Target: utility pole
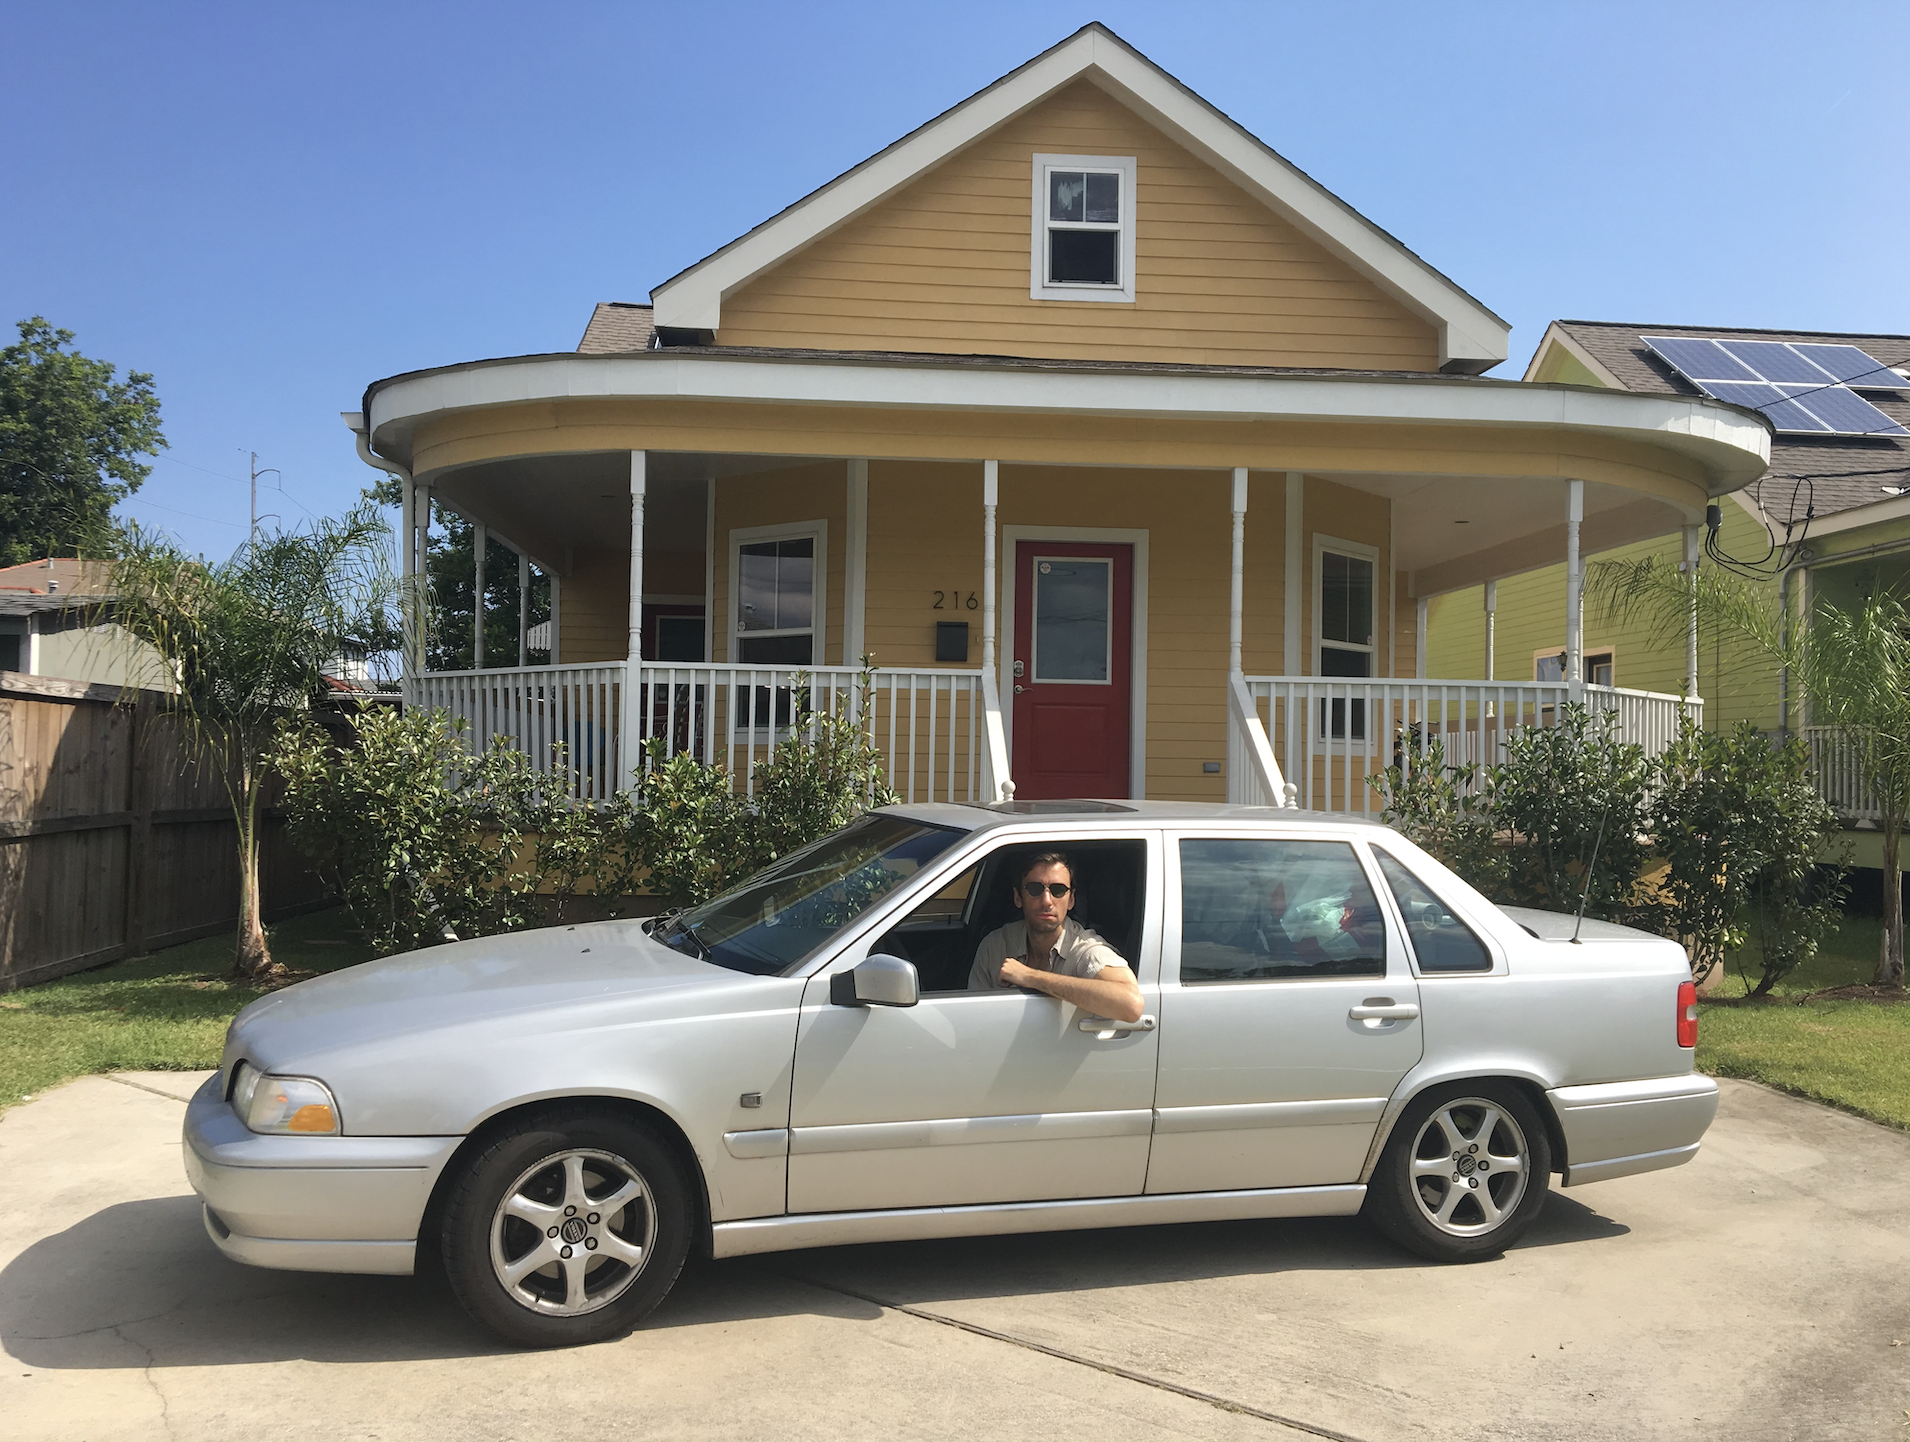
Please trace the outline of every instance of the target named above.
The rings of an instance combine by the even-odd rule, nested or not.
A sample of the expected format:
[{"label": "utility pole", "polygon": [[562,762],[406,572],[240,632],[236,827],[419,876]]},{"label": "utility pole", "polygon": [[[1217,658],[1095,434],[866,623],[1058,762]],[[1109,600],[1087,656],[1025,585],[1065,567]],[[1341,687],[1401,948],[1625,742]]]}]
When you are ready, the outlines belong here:
[{"label": "utility pole", "polygon": [[257,510],[257,483],[260,477],[267,474],[280,474],[282,483],[282,473],[276,468],[260,469],[257,465],[257,452],[250,452],[250,520],[248,536],[248,546],[255,544],[259,514]]}]

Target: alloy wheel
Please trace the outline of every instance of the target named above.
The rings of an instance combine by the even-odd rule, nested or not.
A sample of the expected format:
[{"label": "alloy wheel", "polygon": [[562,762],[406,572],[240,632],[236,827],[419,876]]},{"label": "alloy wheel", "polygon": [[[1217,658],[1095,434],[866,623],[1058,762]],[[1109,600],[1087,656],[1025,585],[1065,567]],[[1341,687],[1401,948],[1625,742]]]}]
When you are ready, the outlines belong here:
[{"label": "alloy wheel", "polygon": [[1531,1171],[1530,1152],[1522,1129],[1503,1106],[1477,1097],[1455,1099],[1438,1107],[1425,1121],[1413,1143],[1409,1185],[1425,1219],[1440,1231],[1455,1237],[1470,1238],[1490,1234],[1514,1214],[1526,1190]]},{"label": "alloy wheel", "polygon": [[630,1163],[608,1151],[574,1149],[551,1154],[525,1170],[506,1190],[494,1212],[490,1229],[491,1263],[499,1284],[522,1306],[545,1315],[576,1316],[596,1311],[619,1298],[643,1271],[656,1241],[656,1208],[648,1183]]}]

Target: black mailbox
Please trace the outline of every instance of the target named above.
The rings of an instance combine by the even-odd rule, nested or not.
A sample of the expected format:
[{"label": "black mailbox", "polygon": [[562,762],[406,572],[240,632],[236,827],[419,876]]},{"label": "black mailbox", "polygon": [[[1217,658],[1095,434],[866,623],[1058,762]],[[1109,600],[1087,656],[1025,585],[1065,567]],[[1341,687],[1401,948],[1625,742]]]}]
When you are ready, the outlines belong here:
[{"label": "black mailbox", "polygon": [[969,622],[937,621],[935,625],[936,633],[935,660],[939,662],[951,662],[966,663],[968,659],[969,635]]}]

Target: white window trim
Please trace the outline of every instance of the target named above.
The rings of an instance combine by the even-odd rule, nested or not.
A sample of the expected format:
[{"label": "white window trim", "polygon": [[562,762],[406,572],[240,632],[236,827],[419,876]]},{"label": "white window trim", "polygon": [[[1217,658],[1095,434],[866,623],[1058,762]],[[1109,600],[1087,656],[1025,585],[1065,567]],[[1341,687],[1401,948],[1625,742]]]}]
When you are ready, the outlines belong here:
[{"label": "white window trim", "polygon": [[[1336,538],[1315,532],[1313,536],[1313,584],[1312,631],[1313,675],[1317,678],[1328,680],[1358,678],[1328,678],[1324,676],[1321,660],[1324,647],[1323,628],[1324,554],[1331,552],[1371,562],[1373,578],[1371,606],[1374,628],[1372,641],[1367,648],[1373,664],[1366,680],[1378,680],[1380,607],[1378,591],[1381,553],[1377,547]],[[1349,643],[1335,642],[1329,644],[1345,649]]]},{"label": "white window trim", "polygon": [[[1599,656],[1608,657],[1612,667],[1613,677],[1612,685],[1616,687],[1616,646],[1611,644],[1588,644],[1581,645],[1581,665]],[[1536,649],[1532,654],[1532,676],[1536,682],[1539,661],[1559,656],[1567,649],[1562,645]],[[1547,682],[1541,684],[1565,684],[1564,679],[1556,683]]]},{"label": "white window trim", "polygon": [[[1136,158],[1131,156],[1102,156],[1035,153],[1032,159],[1031,192],[1031,299],[1042,300],[1132,303],[1135,299],[1135,240],[1137,207]],[[1051,284],[1047,278],[1047,174],[1050,169],[1111,171],[1121,175],[1122,213],[1118,251],[1120,284],[1113,286],[1089,284]]]},{"label": "white window trim", "polygon": [[[1316,532],[1312,534],[1312,596],[1311,629],[1312,674],[1316,685],[1329,687],[1337,683],[1372,684],[1379,683],[1380,635],[1379,579],[1381,553],[1377,547]],[[1366,678],[1328,677],[1323,672],[1322,653],[1328,643],[1323,639],[1324,555],[1329,552],[1368,561],[1372,564],[1371,610],[1374,628],[1372,641],[1366,648],[1370,658],[1369,674]],[[1351,734],[1352,726],[1350,712],[1347,718],[1347,736],[1331,737],[1329,725],[1322,724],[1318,717],[1308,720],[1314,731],[1312,743],[1318,753],[1330,754],[1351,753],[1363,754],[1374,749],[1375,743],[1370,735],[1356,737]],[[1366,726],[1370,732],[1373,722],[1370,703]],[[1347,643],[1333,642],[1337,650],[1347,648]],[[1324,699],[1319,704],[1329,706],[1330,702]]]},{"label": "white window trim", "polygon": [[[743,665],[737,657],[737,642],[745,637],[738,628],[740,617],[740,549],[742,545],[774,540],[813,538],[815,543],[814,570],[815,579],[811,631],[814,637],[810,668],[826,665],[828,565],[826,519],[793,523],[733,529],[729,530],[728,553],[729,565],[727,635],[724,648],[725,664]],[[801,628],[791,628],[774,634],[801,634]],[[797,667],[778,667],[793,670]]]}]

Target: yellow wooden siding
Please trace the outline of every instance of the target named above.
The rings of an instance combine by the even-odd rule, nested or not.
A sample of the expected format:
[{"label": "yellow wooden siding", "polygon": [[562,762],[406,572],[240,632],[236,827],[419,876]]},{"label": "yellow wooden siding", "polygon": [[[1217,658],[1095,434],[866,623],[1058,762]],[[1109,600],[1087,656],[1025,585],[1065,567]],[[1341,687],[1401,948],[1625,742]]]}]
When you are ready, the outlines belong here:
[{"label": "yellow wooden siding", "polygon": [[720,479],[716,484],[714,580],[714,659],[724,663],[731,658],[735,633],[730,608],[731,531],[735,529],[824,521],[827,571],[822,646],[816,664],[842,665],[847,494],[846,462],[824,461],[775,471]]},{"label": "yellow wooden siding", "polygon": [[[1563,563],[1505,579],[1498,582],[1495,634],[1495,680],[1533,680],[1535,651],[1564,649],[1566,581]],[[1720,729],[1746,718],[1765,729],[1779,726],[1776,668],[1707,627],[1700,633],[1699,690],[1705,702],[1705,725]],[[1686,680],[1686,646],[1682,634],[1670,639],[1655,635],[1646,619],[1621,622],[1604,615],[1594,597],[1586,603],[1584,626],[1585,651],[1614,651],[1614,683],[1621,687],[1676,695]],[[1433,598],[1429,610],[1429,675],[1465,680],[1485,676],[1483,588],[1474,587]],[[1724,501],[1721,543],[1728,554],[1756,556],[1769,544],[1762,526],[1733,500]],[[1586,564],[1654,555],[1674,568],[1682,557],[1682,535],[1673,535],[1588,557]]]},{"label": "yellow wooden siding", "polygon": [[627,547],[619,549],[577,548],[571,552],[569,573],[561,578],[559,629],[559,660],[564,663],[622,660],[628,656],[629,576]]},{"label": "yellow wooden siding", "polygon": [[[726,298],[717,339],[721,344],[1021,355],[1064,358],[1436,370],[1439,363],[1436,329],[1105,93],[1080,81],[1042,102],[869,211]],[[1035,153],[1135,156],[1137,162],[1135,301],[1035,301],[1029,295],[1033,158]]]}]

